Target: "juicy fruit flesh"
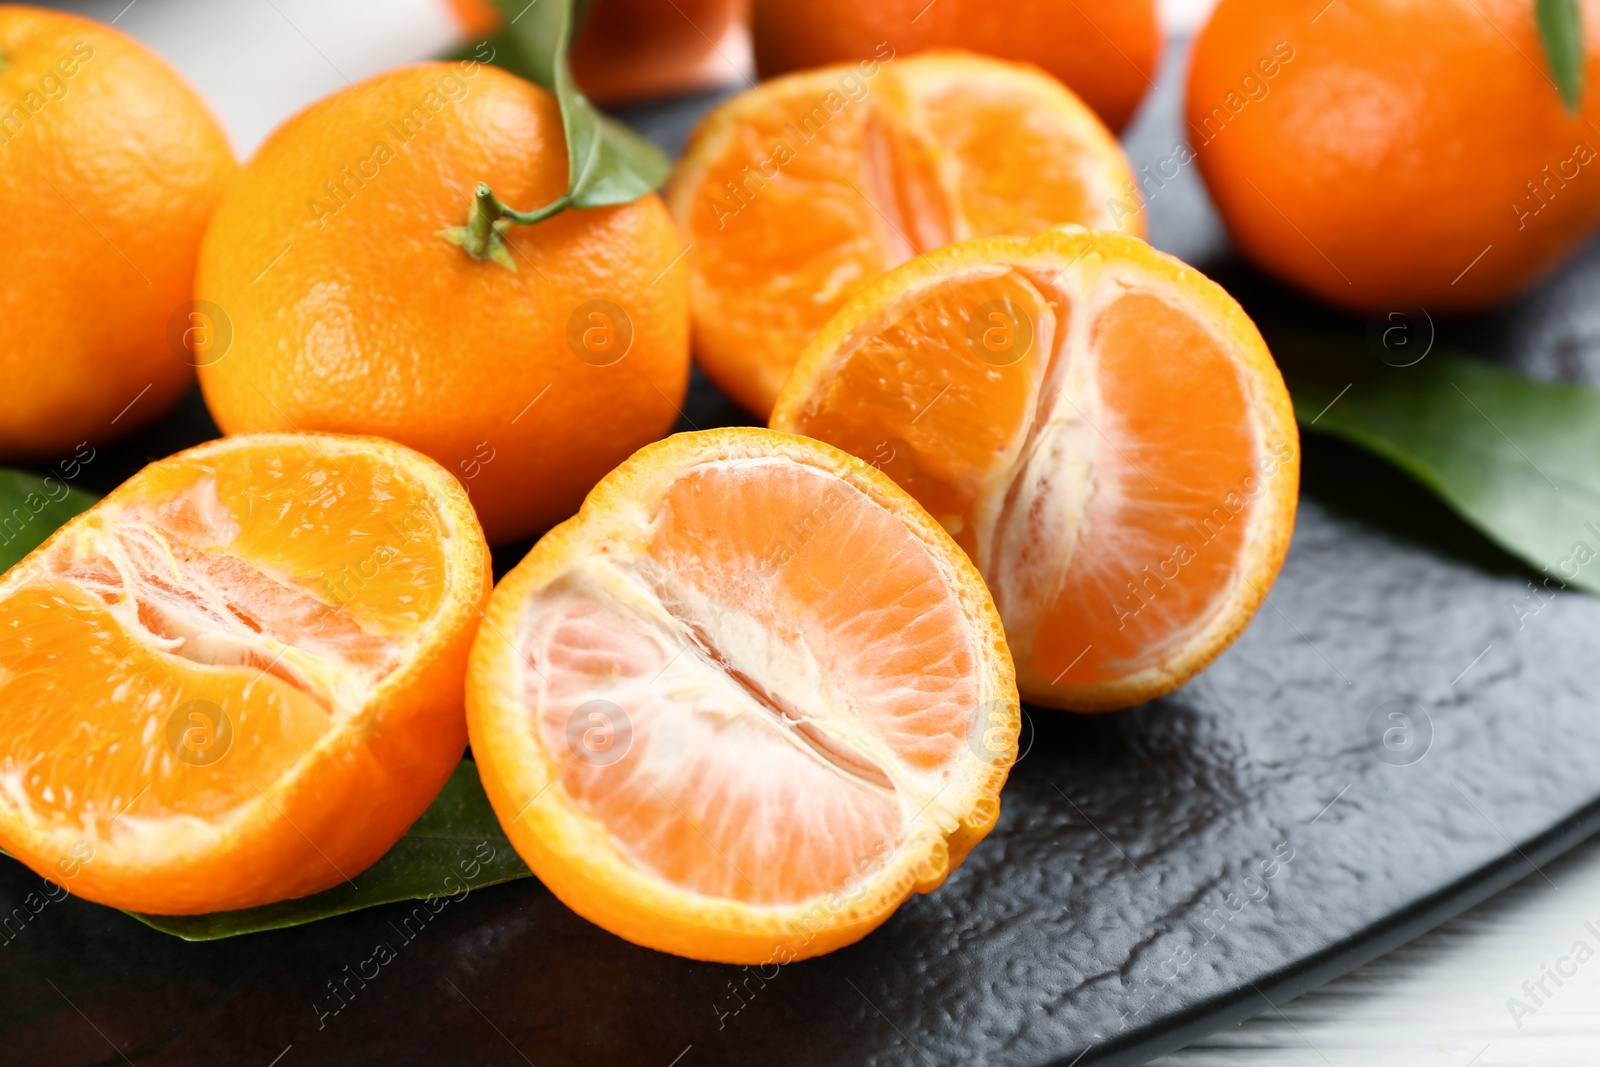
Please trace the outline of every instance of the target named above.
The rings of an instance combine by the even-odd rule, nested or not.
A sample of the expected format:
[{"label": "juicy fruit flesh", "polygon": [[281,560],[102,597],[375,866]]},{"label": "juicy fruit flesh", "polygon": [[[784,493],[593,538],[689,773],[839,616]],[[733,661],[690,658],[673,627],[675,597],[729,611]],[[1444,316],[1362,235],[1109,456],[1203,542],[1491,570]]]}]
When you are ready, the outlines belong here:
[{"label": "juicy fruit flesh", "polygon": [[343,454],[335,464],[307,447],[263,453],[244,450],[148,471],[127,491],[74,522],[43,553],[20,565],[0,600],[0,701],[8,726],[0,740],[0,785],[13,805],[48,824],[99,838],[173,817],[211,821],[256,798],[331,729],[359,710],[371,689],[401,664],[444,597],[443,521],[424,488],[368,456]]},{"label": "juicy fruit flesh", "polygon": [[843,478],[789,461],[749,458],[702,463],[680,473],[649,512],[632,518],[635,532],[605,535],[561,577],[532,594],[524,607],[518,636],[522,697],[565,795],[601,824],[632,865],[686,891],[758,905],[795,904],[833,891],[880,868],[918,826],[951,833],[957,819],[938,803],[946,788],[955,797],[979,694],[979,660],[950,580],[924,544],[896,518]]},{"label": "juicy fruit flesh", "polygon": [[[1061,222],[1135,231],[1141,217],[1133,208],[1119,218],[1111,205],[1127,199],[1104,156],[1118,151],[1108,135],[1092,144],[1081,119],[1058,114],[1033,82],[998,76],[987,64],[981,73],[938,56],[883,67],[871,83],[850,74],[863,91],[859,99],[841,97],[831,80],[801,79],[786,90],[768,89],[765,109],[747,108],[697,181],[687,219],[702,285],[698,298],[713,304],[697,323],[718,347],[768,353],[775,365],[766,369],[768,400],[780,389],[788,362],[851,295],[882,273],[930,249],[974,236],[1033,233]],[[748,308],[762,308],[753,322]]]},{"label": "juicy fruit flesh", "polygon": [[[1076,292],[1069,267],[996,265],[966,268],[903,296],[839,345],[840,355],[814,386],[793,427],[872,460],[915,495],[971,555],[991,587],[1014,648],[1051,685],[1091,684],[1126,677],[1162,661],[1210,620],[1232,593],[1262,481],[1255,465],[1260,452],[1245,379],[1221,342],[1194,315],[1133,278],[1100,275],[1089,292]],[[995,336],[1013,347],[984,347]]]},{"label": "juicy fruit flesh", "polygon": [[983,79],[939,75],[931,72],[911,78],[930,139],[960,162],[950,201],[966,225],[950,239],[1001,234],[1032,234],[1067,221],[1110,229],[1133,229],[1139,222],[1138,207],[1125,205],[1132,193],[1107,181],[1104,162],[1091,159],[1081,127],[1043,109],[1034,95],[1007,89]]},{"label": "juicy fruit flesh", "polygon": [[1252,477],[1257,447],[1242,378],[1222,346],[1188,315],[1151,293],[1131,292],[1101,311],[1093,326],[1091,347],[1097,360],[1095,415],[1073,410],[1061,417],[1089,423],[1093,438],[1079,430],[1079,438],[1095,448],[1090,464],[1094,487],[1083,508],[1083,528],[1062,585],[1038,614],[1057,623],[1036,630],[1034,654],[1043,671],[1065,671],[1062,681],[1072,683],[1128,673],[1160,659],[1204,624],[1232,587],[1245,546],[1250,517],[1229,505]]},{"label": "juicy fruit flesh", "polygon": [[[979,499],[993,496],[996,470],[1002,473],[1019,455],[1061,322],[1032,280],[1015,271],[980,266],[951,276],[947,295],[931,300],[917,293],[892,305],[880,321],[846,342],[850,356],[819,386],[807,408],[804,431],[871,462],[914,495],[976,561]],[[962,352],[962,359],[928,358],[930,352]],[[975,344],[981,347],[985,358],[976,358]]]}]

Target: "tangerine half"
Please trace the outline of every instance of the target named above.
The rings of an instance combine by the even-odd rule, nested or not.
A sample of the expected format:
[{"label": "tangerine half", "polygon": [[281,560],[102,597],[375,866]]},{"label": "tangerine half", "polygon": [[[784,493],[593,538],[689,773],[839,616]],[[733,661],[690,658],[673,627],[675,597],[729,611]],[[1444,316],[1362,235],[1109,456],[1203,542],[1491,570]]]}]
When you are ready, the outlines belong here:
[{"label": "tangerine half", "polygon": [[966,550],[988,582],[1005,623],[1024,698],[1053,707],[1087,711],[1125,707],[1170,692],[1208,664],[1244,629],[1275,579],[1289,544],[1298,497],[1298,432],[1283,379],[1253,323],[1230,296],[1196,271],[1133,237],[1055,229],[1031,238],[987,238],[949,246],[913,260],[860,294],[827,325],[803,355],[771,415],[773,428],[817,437],[875,463],[922,502]]},{"label": "tangerine half", "polygon": [[964,554],[908,495],[871,467],[823,443],[762,429],[739,428],[678,435],[643,449],[599,484],[576,517],[549,533],[496,589],[473,650],[467,705],[473,750],[489,798],[515,848],[546,885],[576,912],[637,944],[699,959],[743,963],[785,963],[852,943],[883,922],[911,893],[933,891],[994,824],[1003,783],[1016,754],[1019,712],[1011,662],[989,594]]},{"label": "tangerine half", "polygon": [[0,581],[0,846],[45,877],[92,901],[143,913],[190,914],[245,908],[312,893],[356,878],[385,853],[436,796],[463,755],[462,688],[469,646],[490,585],[488,549],[461,485],[438,465],[403,446],[372,438],[267,434],[228,437],[154,463],[63,527]]},{"label": "tangerine half", "polygon": [[1036,68],[961,52],[937,52],[904,59],[890,50],[862,61],[782,77],[740,94],[711,112],[694,133],[668,189],[667,201],[688,245],[695,355],[706,373],[729,395],[753,412],[766,416],[802,348],[848,299],[887,271],[924,251],[971,236],[1034,232],[1054,224],[1073,223],[1143,235],[1144,216],[1130,166],[1112,134],[1072,92]]}]

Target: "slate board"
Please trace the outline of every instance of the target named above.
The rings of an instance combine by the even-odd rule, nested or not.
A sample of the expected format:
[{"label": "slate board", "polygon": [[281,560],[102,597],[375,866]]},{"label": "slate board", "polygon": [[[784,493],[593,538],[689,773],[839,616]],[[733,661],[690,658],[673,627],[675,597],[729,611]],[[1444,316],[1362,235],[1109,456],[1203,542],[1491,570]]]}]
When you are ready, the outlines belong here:
[{"label": "slate board", "polygon": [[[390,906],[298,929],[190,945],[76,898],[52,903],[0,946],[0,1060],[7,1064],[516,1064],[729,1065],[1138,1064],[1353,968],[1497,891],[1600,828],[1600,722],[1592,679],[1600,636],[1600,599],[1562,593],[1519,628],[1515,612],[1532,576],[1395,472],[1347,447],[1311,436],[1305,442],[1305,491],[1295,540],[1281,579],[1250,629],[1208,672],[1173,696],[1117,715],[1085,718],[1032,709],[998,827],[936,894],[915,899],[862,944],[772,974],[682,960],[630,946],[571,914],[534,880],[481,891],[444,908],[413,941],[396,935],[408,906]],[[1537,292],[1490,317],[1440,324],[1442,338],[1535,373],[1600,384],[1600,244]],[[1363,329],[1234,263],[1194,174],[1188,172],[1151,202],[1153,240],[1223,280],[1266,325]],[[97,459],[85,479],[103,491],[149,460],[215,433],[195,396],[178,413]],[[1180,136],[1171,76],[1127,139],[1138,163],[1166,157]],[[674,150],[706,99],[635,110],[627,117]],[[328,989],[383,941],[397,956],[332,1012]],[[703,428],[744,419],[697,375],[684,422]],[[42,886],[26,869],[0,861],[0,914]],[[525,544],[496,553],[500,570],[519,559]]]}]

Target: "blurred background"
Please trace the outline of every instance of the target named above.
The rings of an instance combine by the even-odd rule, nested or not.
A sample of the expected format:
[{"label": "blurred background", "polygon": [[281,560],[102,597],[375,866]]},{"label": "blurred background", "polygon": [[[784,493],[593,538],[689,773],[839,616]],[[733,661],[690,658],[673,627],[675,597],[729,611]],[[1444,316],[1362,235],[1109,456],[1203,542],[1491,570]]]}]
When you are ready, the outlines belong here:
[{"label": "blurred background", "polygon": [[[77,0],[44,4],[111,22],[154,47],[179,67],[216,108],[241,157],[248,157],[271,129],[287,115],[346,84],[400,64],[434,57],[457,41],[461,28],[449,0],[252,0],[228,3],[196,0]],[[749,76],[752,69],[747,35],[737,29],[717,45],[708,70],[731,86]],[[1201,22],[1216,0],[1162,0],[1161,9],[1172,34],[1187,34]]]}]

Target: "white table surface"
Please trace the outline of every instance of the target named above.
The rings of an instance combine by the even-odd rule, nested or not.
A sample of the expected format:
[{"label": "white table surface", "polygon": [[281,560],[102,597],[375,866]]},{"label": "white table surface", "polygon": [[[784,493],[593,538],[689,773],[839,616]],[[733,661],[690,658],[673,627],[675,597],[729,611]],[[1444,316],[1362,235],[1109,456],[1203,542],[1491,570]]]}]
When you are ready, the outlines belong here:
[{"label": "white table surface", "polygon": [[[1600,839],[1594,840],[1492,900],[1414,942],[1278,1009],[1263,1003],[1263,1014],[1155,1062],[1152,1067],[1594,1067],[1600,1064]],[[59,5],[116,24],[164,54],[198,86],[222,119],[240,156],[247,156],[276,123],[322,95],[394,65],[435,56],[453,37],[445,0],[97,0],[75,0]],[[1180,32],[1196,25],[1214,0],[1161,0],[1169,27]],[[1557,981],[1547,976],[1558,968],[1573,972]],[[1573,952],[1581,941],[1594,958]]]}]

